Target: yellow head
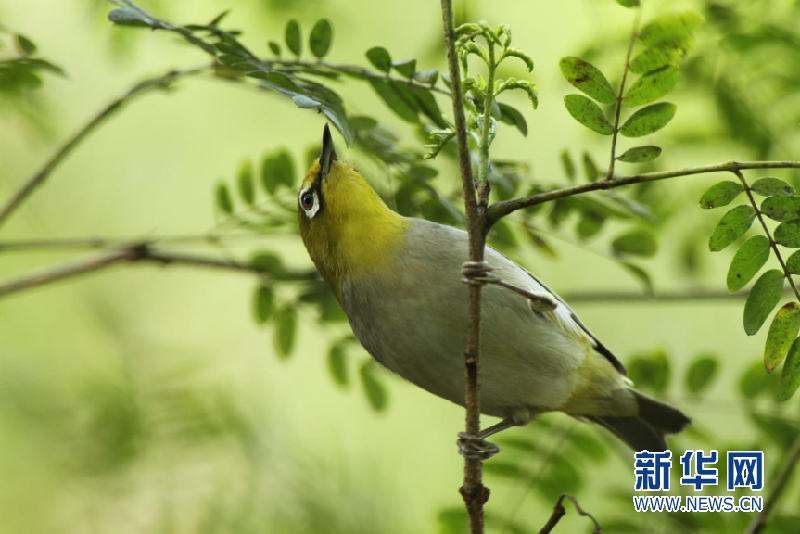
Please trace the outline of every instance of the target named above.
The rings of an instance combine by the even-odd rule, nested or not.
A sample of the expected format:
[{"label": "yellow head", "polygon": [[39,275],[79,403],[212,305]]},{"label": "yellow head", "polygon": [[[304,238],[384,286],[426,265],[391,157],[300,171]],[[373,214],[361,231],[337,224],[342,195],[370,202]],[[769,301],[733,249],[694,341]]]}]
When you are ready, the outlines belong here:
[{"label": "yellow head", "polygon": [[327,124],[324,131],[322,154],[312,166],[303,181],[298,198],[298,215],[302,239],[317,269],[341,302],[341,283],[345,276],[356,277],[363,274],[391,268],[392,259],[402,250],[404,232],[409,222],[403,217],[389,209],[373,189],[353,167],[339,160]]}]

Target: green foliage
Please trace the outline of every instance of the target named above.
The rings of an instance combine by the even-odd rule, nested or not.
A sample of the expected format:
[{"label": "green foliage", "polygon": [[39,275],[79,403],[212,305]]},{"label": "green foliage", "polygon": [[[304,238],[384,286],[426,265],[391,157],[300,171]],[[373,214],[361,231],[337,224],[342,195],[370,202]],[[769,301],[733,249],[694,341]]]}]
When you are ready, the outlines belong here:
[{"label": "green foliage", "polygon": [[662,149],[657,146],[640,146],[638,147],[634,147],[628,150],[616,158],[620,161],[631,163],[642,163],[654,160],[660,156]]},{"label": "green foliage", "polygon": [[685,387],[690,394],[694,395],[698,395],[707,389],[717,376],[719,366],[717,358],[713,355],[701,356],[693,360],[685,375]]},{"label": "green foliage", "polygon": [[784,401],[789,400],[794,394],[800,386],[800,338],[794,340],[784,364],[781,376],[780,388],[778,395],[778,399]]},{"label": "green foliage", "polygon": [[285,43],[287,47],[294,55],[300,57],[302,50],[302,42],[300,25],[297,20],[292,19],[287,22],[285,29]]},{"label": "green foliage", "polygon": [[789,302],[781,308],[776,314],[770,326],[767,338],[764,356],[764,363],[766,371],[771,372],[782,362],[788,353],[790,348],[800,329],[800,304],[793,302]]},{"label": "green foliage", "polygon": [[786,222],[800,219],[800,198],[796,197],[769,197],[762,202],[761,207],[761,212],[773,220],[781,222]]},{"label": "green foliage", "polygon": [[614,104],[616,100],[616,94],[608,81],[601,71],[588,62],[576,57],[566,57],[561,59],[559,65],[562,73],[567,81],[586,94],[601,103],[608,105]]},{"label": "green foliage", "polygon": [[265,324],[269,322],[273,315],[274,307],[274,290],[271,284],[264,283],[257,286],[253,301],[254,318],[258,324]]},{"label": "green foliage", "polygon": [[800,222],[794,221],[779,224],[775,230],[774,237],[775,241],[780,245],[789,248],[800,248]]},{"label": "green foliage", "polygon": [[672,91],[680,77],[679,71],[676,67],[670,66],[648,72],[641,76],[630,88],[622,100],[623,104],[630,107],[639,107],[653,102]]},{"label": "green foliage", "polygon": [[320,19],[313,27],[309,37],[309,48],[311,52],[316,58],[321,59],[327,55],[330,49],[333,37],[333,29],[331,23],[326,19]]},{"label": "green foliage", "polygon": [[605,117],[600,107],[587,97],[580,95],[565,95],[565,106],[571,115],[579,122],[588,128],[604,135],[611,135],[614,131],[614,127]]},{"label": "green foliage", "polygon": [[289,305],[276,309],[274,313],[274,337],[276,354],[283,359],[287,359],[294,350],[297,335],[298,321],[297,310],[294,306]]},{"label": "green foliage", "polygon": [[386,389],[384,382],[379,373],[377,363],[373,360],[366,360],[362,365],[360,371],[361,382],[365,396],[370,406],[377,412],[381,412],[386,410],[388,401]]},{"label": "green foliage", "polygon": [[757,235],[749,238],[739,249],[734,256],[731,262],[727,277],[727,286],[730,292],[736,292],[743,287],[755,276],[768,260],[770,253],[770,245],[768,237]]},{"label": "green foliage", "polygon": [[627,137],[641,137],[655,132],[661,129],[672,120],[676,112],[677,108],[674,104],[668,103],[658,103],[646,107],[635,112],[621,127],[619,131],[623,135]]},{"label": "green foliage", "polygon": [[712,209],[725,206],[731,203],[737,196],[744,191],[744,187],[740,183],[728,181],[724,181],[716,184],[707,190],[700,199],[700,207],[704,209]]},{"label": "green foliage", "polygon": [[744,329],[748,336],[755,335],[764,323],[771,312],[779,302],[781,296],[783,284],[783,273],[778,270],[771,270],[762,274],[754,285],[746,301],[744,309]]},{"label": "green foliage", "polygon": [[637,256],[650,257],[654,255],[657,250],[657,244],[655,238],[652,233],[644,231],[637,231],[617,236],[612,243],[612,247],[616,253],[628,254]]},{"label": "green foliage", "polygon": [[795,191],[792,186],[777,178],[771,177],[764,177],[755,181],[750,187],[753,192],[761,196],[768,197],[795,197]]}]

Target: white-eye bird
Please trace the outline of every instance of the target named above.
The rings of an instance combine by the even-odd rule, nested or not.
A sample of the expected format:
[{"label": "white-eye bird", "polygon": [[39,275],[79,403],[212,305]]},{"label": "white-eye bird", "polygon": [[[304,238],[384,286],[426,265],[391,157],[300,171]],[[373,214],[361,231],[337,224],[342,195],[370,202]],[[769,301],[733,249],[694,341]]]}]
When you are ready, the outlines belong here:
[{"label": "white-eye bird", "polygon": [[[354,334],[369,353],[385,367],[423,389],[459,405],[464,406],[464,350],[467,334],[468,292],[461,275],[487,280],[488,271],[468,262],[468,234],[462,230],[424,220],[404,217],[391,210],[353,167],[339,160],[326,124],[321,155],[304,178],[298,197],[300,231],[311,259],[347,315]],[[595,337],[561,298],[518,265],[487,245],[484,259],[499,273],[503,285],[514,288],[516,293],[497,285],[487,285],[483,291],[482,313],[481,412],[504,420],[472,439],[484,438],[510,426],[526,424],[532,417],[544,412],[562,412],[603,426],[635,450],[665,451],[665,435],[681,431],[691,420],[678,410],[633,390],[620,361]]]}]

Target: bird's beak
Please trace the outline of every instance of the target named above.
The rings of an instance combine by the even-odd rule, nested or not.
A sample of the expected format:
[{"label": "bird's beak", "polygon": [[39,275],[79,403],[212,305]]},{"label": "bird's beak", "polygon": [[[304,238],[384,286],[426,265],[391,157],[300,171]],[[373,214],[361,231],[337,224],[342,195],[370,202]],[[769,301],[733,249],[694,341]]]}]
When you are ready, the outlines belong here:
[{"label": "bird's beak", "polygon": [[321,170],[320,177],[323,178],[328,174],[333,163],[338,160],[337,155],[328,124],[326,123],[324,127],[322,150],[320,157],[320,162]]}]

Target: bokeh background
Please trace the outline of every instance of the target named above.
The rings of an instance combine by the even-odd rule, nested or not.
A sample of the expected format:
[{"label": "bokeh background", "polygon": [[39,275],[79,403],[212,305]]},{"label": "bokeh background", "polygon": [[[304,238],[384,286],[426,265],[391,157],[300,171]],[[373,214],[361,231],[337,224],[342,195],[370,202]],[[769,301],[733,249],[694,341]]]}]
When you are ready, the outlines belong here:
[{"label": "bokeh background", "polygon": [[[255,276],[174,266],[126,265],[64,283],[37,288],[0,300],[0,533],[445,532],[457,525],[462,462],[453,440],[463,425],[463,410],[381,372],[387,407],[376,412],[358,384],[363,351],[352,346],[346,361],[351,387],[343,388],[332,379],[326,355],[331,340],[347,334],[347,326],[322,324],[313,310],[301,309],[296,345],[289,359],[276,356],[272,327],[253,321],[252,304]],[[320,139],[323,119],[280,98],[210,80],[187,80],[168,94],[154,93],[134,102],[77,149],[35,196],[0,231],[0,240],[201,235],[217,225],[212,190],[221,178],[230,180],[241,161],[284,146],[299,162]],[[687,8],[707,19],[677,92],[678,116],[652,139],[665,148],[658,169],[751,158],[797,159],[800,104],[797,92],[800,2],[646,1],[645,16]],[[741,389],[742,373],[760,362],[765,333],[749,338],[741,330],[742,300],[591,302],[577,298],[572,307],[625,363],[639,357],[669,361],[658,393],[694,416],[697,430],[679,443],[723,450],[732,442],[765,446],[769,473],[797,430],[797,399],[778,406],[768,394],[748,399]],[[0,22],[35,39],[41,55],[64,68],[67,77],[44,75],[45,85],[20,96],[0,95],[0,193],[4,198],[104,104],[145,76],[206,61],[204,56],[172,35],[115,27],[106,20],[109,4],[87,0],[4,0],[0,5]],[[528,138],[507,127],[497,136],[494,157],[527,161],[533,177],[547,183],[564,182],[561,155],[565,148],[606,161],[607,144],[567,117],[561,98],[571,90],[558,71],[559,57],[583,54],[609,73],[619,75],[632,14],[609,0],[568,0],[557,2],[470,1],[458,5],[459,18],[512,24],[516,45],[534,57],[541,107],[530,111],[522,95],[510,97],[530,121]],[[635,514],[631,505],[633,468],[600,431],[554,415],[535,427],[509,430],[508,438],[537,444],[517,458],[525,474],[488,471],[493,526],[508,524],[507,531],[537,532],[567,476],[547,472],[548,451],[572,432],[586,439],[563,450],[573,492],[610,532],[735,532],[749,521],[745,513],[695,523],[684,514]],[[152,1],[141,3],[171,21],[206,21],[230,7],[226,26],[244,30],[242,41],[266,56],[266,40],[282,40],[286,20],[297,17],[306,28],[327,17],[336,31],[330,60],[365,66],[364,50],[384,45],[395,58],[416,57],[420,68],[444,68],[439,3],[410,0],[402,2],[247,0]],[[717,218],[698,209],[697,199],[716,179],[705,175],[657,184],[664,206],[658,253],[641,263],[653,276],[656,292],[722,289],[731,251],[710,255],[704,245]],[[554,257],[528,245],[518,248],[517,258],[566,297],[597,291],[641,293],[641,284],[607,254],[616,223],[588,244],[564,232],[547,235],[557,253]],[[228,240],[223,247],[197,246],[200,252],[239,259],[258,249],[278,252],[296,269],[311,268],[297,236],[263,234]],[[364,84],[342,84],[349,111],[375,115],[399,135],[404,145],[422,147],[411,126],[397,119]],[[6,277],[76,257],[76,252],[49,250],[0,254],[0,274]],[[699,354],[715,358],[719,372],[703,397],[686,394],[684,372]],[[773,532],[800,532],[796,486],[784,494]],[[588,522],[568,509],[561,532],[583,532]],[[443,180],[456,174],[451,160],[434,162]],[[369,178],[379,187],[387,178],[377,171]],[[338,138],[342,157],[357,159]],[[736,32],[752,37],[751,41],[729,39]],[[770,173],[793,181],[791,173]]]}]

